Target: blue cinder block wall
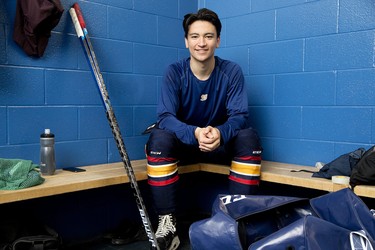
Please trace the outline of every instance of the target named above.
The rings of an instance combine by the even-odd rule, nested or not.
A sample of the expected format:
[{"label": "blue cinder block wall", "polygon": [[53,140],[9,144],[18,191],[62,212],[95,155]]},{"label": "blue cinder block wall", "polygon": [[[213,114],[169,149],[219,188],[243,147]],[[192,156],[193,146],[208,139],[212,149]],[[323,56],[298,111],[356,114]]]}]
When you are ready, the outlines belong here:
[{"label": "blue cinder block wall", "polygon": [[264,146],[264,159],[283,162],[313,165],[318,161],[328,162],[344,153],[350,152],[360,147],[368,148],[375,143],[375,115],[374,111],[375,97],[374,45],[375,25],[375,2],[370,0],[299,0],[267,1],[261,0],[239,1],[228,1],[206,0],[201,5],[215,10],[223,19],[224,30],[219,55],[237,61],[241,65],[246,77],[251,117],[254,126],[259,130]]},{"label": "blue cinder block wall", "polygon": [[[375,71],[374,67],[375,5],[372,0],[286,0],[279,1],[249,0],[201,0],[197,1],[171,0],[157,1],[121,0],[95,0],[89,1],[79,1],[107,87],[131,159],[144,159],[144,145],[148,136],[141,135],[142,131],[156,119],[156,106],[161,78],[167,64],[189,55],[184,45],[181,21],[186,13],[205,7],[215,10],[222,19],[223,28],[220,47],[216,55],[238,62],[243,70],[248,90],[249,106],[252,124],[259,132],[264,145],[264,159],[285,162],[312,165],[317,161],[327,162],[342,154],[360,147],[369,148],[375,141]],[[39,159],[39,136],[45,128],[49,128],[56,134],[56,153],[58,168],[121,161],[108,124],[97,88],[82,48],[73,28],[68,9],[75,1],[61,0],[65,10],[59,25],[54,29],[44,56],[38,59],[28,57],[12,40],[13,26],[16,1],[0,1],[0,157],[30,159],[37,163]]]},{"label": "blue cinder block wall", "polygon": [[[59,24],[53,31],[44,55],[40,58],[29,58],[12,39],[16,1],[0,1],[0,158],[14,158],[29,159],[39,163],[39,137],[45,128],[50,128],[56,139],[56,161],[58,167],[78,166],[120,161],[120,157],[107,120],[101,98],[81,44],[76,35],[68,10],[76,1],[72,0],[60,0],[65,10]],[[166,66],[180,58],[188,55],[185,49],[181,21],[186,12],[196,11],[197,3],[180,0],[151,1],[115,0],[97,0],[93,1],[77,1],[80,5],[107,88],[131,160],[145,158],[144,147],[147,137],[141,134],[146,127],[155,121],[158,92],[161,77]]]}]

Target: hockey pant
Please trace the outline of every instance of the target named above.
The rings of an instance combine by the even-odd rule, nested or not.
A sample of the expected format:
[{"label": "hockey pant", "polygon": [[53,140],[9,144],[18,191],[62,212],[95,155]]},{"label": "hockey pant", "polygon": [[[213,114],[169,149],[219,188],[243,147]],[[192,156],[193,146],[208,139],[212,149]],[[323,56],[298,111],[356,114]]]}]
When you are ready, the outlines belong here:
[{"label": "hockey pant", "polygon": [[201,152],[197,146],[183,144],[173,133],[160,129],[156,128],[151,131],[150,137],[146,145],[148,183],[150,187],[153,198],[153,202],[158,214],[167,214],[175,212],[176,208],[176,198],[177,186],[179,178],[178,171],[178,165],[194,164],[200,162],[230,165],[229,184],[229,192],[232,194],[243,194],[245,195],[257,193],[260,181],[261,161],[262,147],[256,131],[251,128],[240,130],[237,136],[225,145],[221,146],[212,152]]}]

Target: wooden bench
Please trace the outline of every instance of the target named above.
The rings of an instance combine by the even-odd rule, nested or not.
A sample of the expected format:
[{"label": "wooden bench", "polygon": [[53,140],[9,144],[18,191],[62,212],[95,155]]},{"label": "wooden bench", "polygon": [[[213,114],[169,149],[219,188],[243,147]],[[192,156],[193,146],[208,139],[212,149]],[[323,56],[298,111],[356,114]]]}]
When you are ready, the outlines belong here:
[{"label": "wooden bench", "polygon": [[[49,176],[45,176],[45,183],[34,187],[12,191],[0,191],[0,204],[67,193],[114,185],[118,184],[129,183],[129,178],[128,178],[122,162],[105,164],[81,167],[87,171],[75,173],[61,170],[57,170],[55,175]],[[312,167],[277,162],[263,161],[262,165],[261,180],[269,182],[295,186],[332,192],[346,187],[344,185],[334,184],[327,179],[311,177],[312,173],[302,172],[291,172],[291,170],[316,170]],[[219,174],[229,175],[229,167],[221,165],[200,163],[179,167],[180,174],[202,171]],[[146,164],[146,160],[134,160],[132,165],[137,181],[147,180]],[[365,197],[375,198],[375,186],[357,186],[354,191],[357,195]]]},{"label": "wooden bench", "polygon": [[[333,192],[347,187],[346,185],[336,184],[332,183],[332,181],[327,179],[321,178],[312,177],[312,173],[300,171],[301,172],[290,172],[293,170],[299,170],[318,171],[315,167],[284,163],[267,161],[262,161],[261,178],[262,181],[288,185],[293,186],[313,189],[325,191],[329,192]],[[229,168],[221,165],[209,164],[204,164],[200,164],[200,170],[203,171],[222,174],[229,174]],[[375,198],[375,186],[365,185],[355,186],[354,191],[357,195],[371,198]]]}]

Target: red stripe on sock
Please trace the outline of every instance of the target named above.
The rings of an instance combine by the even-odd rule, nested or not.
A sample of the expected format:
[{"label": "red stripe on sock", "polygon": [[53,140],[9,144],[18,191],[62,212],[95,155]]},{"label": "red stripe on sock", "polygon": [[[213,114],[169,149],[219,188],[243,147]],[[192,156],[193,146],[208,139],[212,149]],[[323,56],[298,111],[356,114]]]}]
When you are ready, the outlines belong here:
[{"label": "red stripe on sock", "polygon": [[178,161],[174,158],[164,157],[155,157],[147,156],[147,161],[150,162],[154,163],[167,162],[174,163]]},{"label": "red stripe on sock", "polygon": [[170,179],[161,181],[150,180],[149,178],[148,183],[149,184],[153,186],[165,186],[171,184],[175,182],[179,179],[179,177],[177,174],[176,176]]},{"label": "red stripe on sock", "polygon": [[240,178],[233,176],[230,175],[228,178],[233,181],[243,184],[248,185],[259,185],[260,181],[258,180],[248,180]]},{"label": "red stripe on sock", "polygon": [[246,161],[261,161],[261,156],[245,156],[241,157],[236,157],[236,158]]}]

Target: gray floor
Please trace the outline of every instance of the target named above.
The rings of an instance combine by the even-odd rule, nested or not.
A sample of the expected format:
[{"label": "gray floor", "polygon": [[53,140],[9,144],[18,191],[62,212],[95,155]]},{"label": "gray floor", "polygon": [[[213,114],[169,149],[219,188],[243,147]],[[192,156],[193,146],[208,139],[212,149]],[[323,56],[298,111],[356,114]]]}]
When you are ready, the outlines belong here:
[{"label": "gray floor", "polygon": [[[123,245],[115,245],[111,244],[110,240],[106,239],[97,239],[86,243],[73,246],[65,249],[70,250],[150,250],[151,246],[146,237],[145,240],[142,240],[127,244]],[[189,228],[192,222],[194,222],[189,219],[181,219],[178,221],[177,228],[179,232],[180,245],[178,250],[191,250],[190,243],[188,233]]]},{"label": "gray floor", "polygon": [[[82,245],[78,247],[73,248],[75,249],[88,250],[149,250],[151,249],[150,244],[146,241],[139,241],[137,242],[136,242],[124,245],[118,245],[118,246],[103,242],[95,242],[88,244]],[[180,238],[181,242],[180,245],[178,249],[181,250],[190,250],[190,243]]]}]

